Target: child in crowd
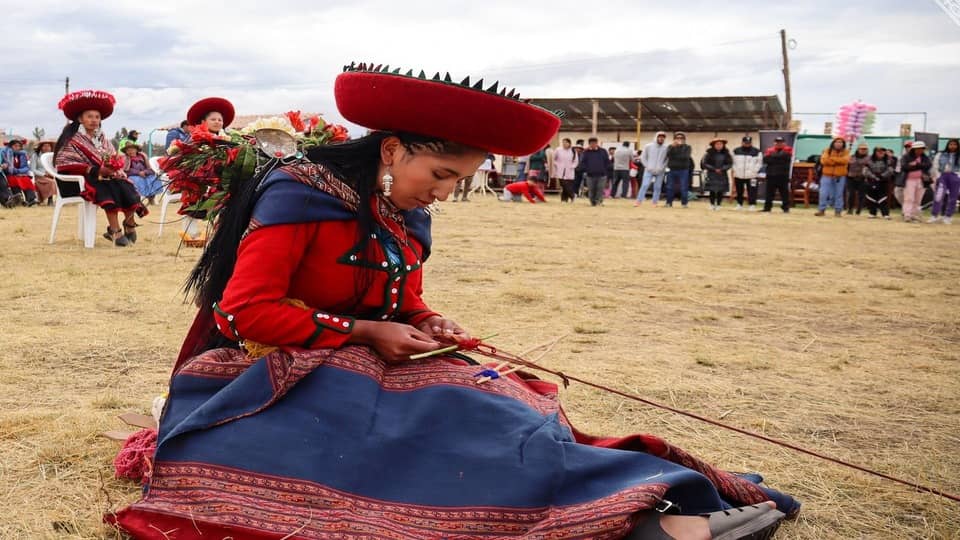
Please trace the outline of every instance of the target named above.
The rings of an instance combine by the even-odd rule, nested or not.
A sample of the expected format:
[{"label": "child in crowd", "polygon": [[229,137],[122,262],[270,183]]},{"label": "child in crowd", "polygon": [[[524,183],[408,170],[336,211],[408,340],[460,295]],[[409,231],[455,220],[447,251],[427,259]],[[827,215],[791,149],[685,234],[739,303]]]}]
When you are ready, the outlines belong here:
[{"label": "child in crowd", "polygon": [[505,186],[501,200],[507,202],[514,201],[519,202],[521,196],[531,203],[535,204],[538,200],[543,203],[547,202],[542,191],[533,177],[528,179],[514,182]]}]

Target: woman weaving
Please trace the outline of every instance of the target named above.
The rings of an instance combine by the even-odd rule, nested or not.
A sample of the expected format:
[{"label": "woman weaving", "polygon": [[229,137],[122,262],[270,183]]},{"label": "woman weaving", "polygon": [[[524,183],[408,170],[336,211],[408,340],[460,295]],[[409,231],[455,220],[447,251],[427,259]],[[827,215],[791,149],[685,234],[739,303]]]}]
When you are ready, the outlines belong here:
[{"label": "woman weaving", "polygon": [[589,437],[573,430],[559,405],[554,384],[511,375],[477,386],[477,368],[454,356],[411,361],[409,356],[469,337],[457,324],[430,309],[421,298],[421,267],[430,255],[430,217],[424,207],[449,195],[458,181],[474,173],[488,152],[521,156],[540,149],[557,133],[559,119],[510,95],[440,80],[406,76],[363,65],[348,68],[336,80],[335,97],[342,117],[373,131],[364,138],[307,150],[305,158],[248,181],[231,183],[231,198],[218,218],[216,232],[190,280],[202,307],[181,350],[161,423],[153,468],[142,499],[109,519],[138,538],[163,538],[163,531],[177,530],[177,539],[200,538],[655,538],[768,538],[785,514],[796,514],[800,505],[789,497],[714,468],[655,437],[642,435],[619,439]]}]

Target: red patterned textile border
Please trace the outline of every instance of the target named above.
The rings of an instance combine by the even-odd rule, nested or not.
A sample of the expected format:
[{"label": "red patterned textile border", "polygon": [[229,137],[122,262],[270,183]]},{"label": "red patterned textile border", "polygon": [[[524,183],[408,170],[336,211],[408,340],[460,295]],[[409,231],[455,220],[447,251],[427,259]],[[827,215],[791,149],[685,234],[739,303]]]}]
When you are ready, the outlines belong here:
[{"label": "red patterned textile border", "polygon": [[237,377],[257,361],[257,359],[249,357],[239,350],[222,348],[207,351],[187,361],[175,374],[218,379],[233,379]]},{"label": "red patterned textile border", "polygon": [[[565,424],[569,425],[560,409],[556,391],[543,393],[535,392],[518,378],[506,377],[477,386],[475,374],[482,368],[475,366],[468,366],[441,359],[427,359],[390,367],[368,348],[352,346],[336,350],[310,350],[276,351],[266,356],[275,394],[282,395],[301,379],[322,364],[367,376],[377,382],[384,390],[397,392],[418,390],[434,386],[456,386],[505,396],[522,402],[544,415],[558,413]],[[233,379],[259,360],[249,358],[241,351],[233,349],[215,349],[204,353],[188,361],[179,371],[177,375]]]},{"label": "red patterned textile border", "polygon": [[288,174],[302,184],[314,187],[343,201],[348,209],[355,212],[359,205],[359,199],[356,190],[341,180],[328,169],[322,165],[313,163],[300,163],[292,165],[285,166],[278,169]]},{"label": "red patterned textile border", "polygon": [[726,499],[740,502],[744,504],[757,504],[771,499],[763,490],[753,483],[737,477],[731,473],[712,466],[677,447],[661,440],[665,448],[663,452],[651,452],[652,454],[672,462],[677,463],[702,474],[707,477],[710,481]]},{"label": "red patterned textile border", "polygon": [[644,452],[681,465],[704,475],[716,488],[725,500],[735,503],[734,506],[756,504],[771,499],[759,486],[734,474],[717,468],[656,436],[650,435],[632,435],[622,438],[595,437],[581,432],[571,427],[575,438],[578,443],[599,447]]},{"label": "red patterned textile border", "polygon": [[243,528],[285,535],[297,530],[296,538],[324,539],[366,537],[401,540],[440,538],[453,539],[483,535],[491,538],[566,539],[582,538],[599,539],[621,538],[634,524],[633,517],[637,512],[652,508],[668,488],[663,484],[647,484],[628,489],[602,499],[575,505],[527,509],[490,507],[458,508],[437,507],[395,503],[361,497],[307,481],[253,473],[242,470],[198,463],[157,463],[149,495],[132,507],[136,510],[186,519],[186,523],[202,532],[204,524]]}]

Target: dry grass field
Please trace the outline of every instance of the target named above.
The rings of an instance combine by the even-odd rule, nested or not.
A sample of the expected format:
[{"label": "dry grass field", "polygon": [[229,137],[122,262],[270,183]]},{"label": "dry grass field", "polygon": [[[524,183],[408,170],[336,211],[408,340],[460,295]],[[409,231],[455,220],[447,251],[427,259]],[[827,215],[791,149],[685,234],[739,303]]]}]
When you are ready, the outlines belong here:
[{"label": "dry grass field", "polygon": [[[498,203],[492,199],[444,205],[434,224],[435,250],[427,266],[426,297],[430,304],[478,334],[500,332],[492,342],[513,353],[569,332],[542,364],[919,482],[960,494],[960,227],[912,225],[850,217],[814,218],[812,210],[797,209],[791,215],[708,211],[705,202],[692,203],[690,210],[634,208],[629,201],[610,201],[602,208],[560,205],[554,196],[548,205]],[[157,239],[156,211],[145,219],[137,246],[121,250],[98,238],[96,249],[84,250],[74,238],[75,210],[64,211],[55,245],[46,245],[51,213],[47,208],[0,210],[0,263],[7,271],[0,297],[3,324],[0,370],[0,539],[116,538],[116,533],[101,524],[100,514],[136,498],[138,487],[113,478],[111,461],[119,445],[98,435],[121,426],[115,415],[130,410],[146,412],[153,397],[163,393],[171,364],[194,313],[179,289],[199,251],[178,248],[175,224]],[[561,394],[570,417],[584,431],[607,434],[655,433],[731,471],[762,471],[770,485],[794,494],[806,504],[800,518],[782,528],[778,538],[960,538],[960,505],[704,424],[573,384]]]}]

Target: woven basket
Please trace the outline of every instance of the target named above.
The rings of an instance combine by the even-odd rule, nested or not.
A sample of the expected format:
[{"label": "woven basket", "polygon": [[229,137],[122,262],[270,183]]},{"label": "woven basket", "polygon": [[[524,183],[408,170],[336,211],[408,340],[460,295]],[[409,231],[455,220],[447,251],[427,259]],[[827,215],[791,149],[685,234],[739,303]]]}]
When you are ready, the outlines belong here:
[{"label": "woven basket", "polygon": [[182,241],[185,246],[190,247],[197,248],[201,248],[205,247],[206,243],[206,238],[191,239],[185,238]]}]

